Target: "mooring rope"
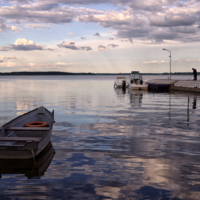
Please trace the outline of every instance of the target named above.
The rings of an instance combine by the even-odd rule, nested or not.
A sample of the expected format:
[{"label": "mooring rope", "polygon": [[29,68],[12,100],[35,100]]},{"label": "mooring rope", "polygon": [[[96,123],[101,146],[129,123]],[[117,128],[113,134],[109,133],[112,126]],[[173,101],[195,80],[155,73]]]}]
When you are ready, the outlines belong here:
[{"label": "mooring rope", "polygon": [[30,148],[26,150],[31,151],[34,162],[34,163],[37,168],[36,160],[35,162],[34,152],[32,148]]}]

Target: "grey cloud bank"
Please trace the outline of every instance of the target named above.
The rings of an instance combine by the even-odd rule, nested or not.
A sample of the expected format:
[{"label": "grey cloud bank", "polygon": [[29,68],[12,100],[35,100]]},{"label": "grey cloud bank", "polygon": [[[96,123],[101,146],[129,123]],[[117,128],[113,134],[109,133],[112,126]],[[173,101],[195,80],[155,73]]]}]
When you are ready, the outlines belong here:
[{"label": "grey cloud bank", "polygon": [[[75,20],[82,22],[92,22],[97,23],[103,27],[108,28],[117,32],[116,37],[121,38],[136,38],[142,40],[158,40],[161,42],[164,40],[175,40],[185,42],[192,42],[194,41],[193,37],[188,38],[188,34],[199,34],[200,32],[199,26],[200,22],[200,1],[190,1],[168,0],[164,1],[160,0],[154,1],[149,0],[145,1],[133,0],[107,0],[109,1],[102,0],[98,1],[92,0],[59,0],[29,1],[25,1],[18,0],[9,2],[16,2],[16,5],[6,6],[2,6],[0,9],[0,16],[6,19],[10,19],[17,20],[19,24],[25,22],[30,23],[38,23],[28,27],[32,28],[40,28],[44,27],[48,28],[52,27],[48,24],[66,24],[71,23]],[[112,4],[115,6],[125,6],[126,10],[116,11],[103,11],[81,7],[82,8],[71,7],[74,5],[86,5],[101,4],[106,3]],[[8,29],[13,31],[17,31],[17,27],[13,28],[0,21],[0,31]],[[72,45],[67,48],[78,49]],[[100,37],[99,32],[93,35]],[[180,34],[174,34],[175,30]],[[183,28],[174,29],[181,26]],[[44,23],[43,25],[38,24],[39,23]],[[44,26],[45,22],[48,25]]]}]

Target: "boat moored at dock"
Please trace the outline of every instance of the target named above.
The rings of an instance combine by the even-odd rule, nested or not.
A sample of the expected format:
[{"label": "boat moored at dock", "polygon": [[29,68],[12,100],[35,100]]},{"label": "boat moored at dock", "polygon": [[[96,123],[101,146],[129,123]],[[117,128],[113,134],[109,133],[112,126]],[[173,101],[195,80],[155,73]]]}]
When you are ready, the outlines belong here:
[{"label": "boat moored at dock", "polygon": [[128,82],[126,78],[127,77],[119,76],[118,76],[114,82],[114,87],[117,88],[127,88],[128,86]]},{"label": "boat moored at dock", "polygon": [[148,85],[143,81],[142,74],[138,71],[132,71],[130,76],[129,87],[133,90],[146,90],[148,89]]}]

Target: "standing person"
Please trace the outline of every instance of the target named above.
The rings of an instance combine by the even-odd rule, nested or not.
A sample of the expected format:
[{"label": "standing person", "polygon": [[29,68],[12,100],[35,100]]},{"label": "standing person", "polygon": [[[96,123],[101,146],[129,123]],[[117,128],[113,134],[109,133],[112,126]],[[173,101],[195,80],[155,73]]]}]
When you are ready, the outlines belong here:
[{"label": "standing person", "polygon": [[192,68],[193,72],[194,78],[193,80],[197,80],[197,70],[194,68]]}]

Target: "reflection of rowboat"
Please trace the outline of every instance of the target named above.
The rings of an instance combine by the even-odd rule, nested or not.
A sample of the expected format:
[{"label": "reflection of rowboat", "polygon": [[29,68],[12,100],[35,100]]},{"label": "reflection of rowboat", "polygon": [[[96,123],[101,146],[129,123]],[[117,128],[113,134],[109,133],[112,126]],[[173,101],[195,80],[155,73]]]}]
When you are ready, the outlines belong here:
[{"label": "reflection of rowboat", "polygon": [[[49,112],[45,107],[39,107],[12,120],[1,127],[0,134],[0,159],[26,159],[34,157],[40,153],[46,146],[49,142],[52,134],[53,125],[54,121],[54,113]],[[49,125],[46,127],[38,127],[38,125],[30,125],[33,127],[23,127],[30,122],[36,122],[41,124],[45,124],[44,121]]]},{"label": "reflection of rowboat", "polygon": [[51,142],[49,142],[47,146],[45,148],[39,155],[35,157],[35,164],[33,159],[23,159],[25,160],[19,159],[0,159],[0,176],[3,174],[23,174],[29,178],[38,176],[42,176],[50,164],[54,156],[55,152],[55,151],[52,146]]}]

